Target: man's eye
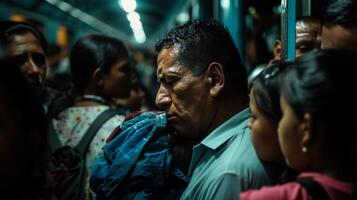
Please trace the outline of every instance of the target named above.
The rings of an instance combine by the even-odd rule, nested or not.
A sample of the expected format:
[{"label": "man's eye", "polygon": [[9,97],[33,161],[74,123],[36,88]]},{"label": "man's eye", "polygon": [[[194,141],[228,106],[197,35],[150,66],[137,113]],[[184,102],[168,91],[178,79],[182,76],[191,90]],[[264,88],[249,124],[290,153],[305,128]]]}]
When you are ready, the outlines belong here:
[{"label": "man's eye", "polygon": [[10,57],[10,61],[14,63],[15,64],[20,67],[20,66],[24,65],[28,58],[28,55],[25,53],[22,54],[13,56]]},{"label": "man's eye", "polygon": [[169,78],[165,78],[165,83],[170,85],[174,84],[177,80],[176,78],[172,78],[168,77]]},{"label": "man's eye", "polygon": [[300,53],[304,53],[314,50],[315,47],[314,46],[310,44],[311,45],[305,45],[297,46],[296,49],[300,51],[302,52]]},{"label": "man's eye", "polygon": [[159,83],[170,86],[174,84],[178,79],[179,78],[169,77],[161,77],[163,78],[159,78],[158,81]]},{"label": "man's eye", "polygon": [[45,67],[46,62],[46,58],[45,55],[38,53],[32,53],[32,58],[36,65],[38,65],[40,67]]},{"label": "man's eye", "polygon": [[305,53],[312,50],[313,49],[311,49],[307,47],[301,47],[297,49],[299,50],[303,53]]}]

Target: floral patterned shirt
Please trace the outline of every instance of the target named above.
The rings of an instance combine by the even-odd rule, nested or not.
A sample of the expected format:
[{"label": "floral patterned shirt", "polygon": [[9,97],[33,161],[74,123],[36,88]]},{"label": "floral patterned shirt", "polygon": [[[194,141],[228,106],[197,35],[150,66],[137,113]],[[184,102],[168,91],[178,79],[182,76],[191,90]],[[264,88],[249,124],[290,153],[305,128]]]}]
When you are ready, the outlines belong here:
[{"label": "floral patterned shirt", "polygon": [[[67,145],[71,147],[74,147],[79,144],[84,135],[98,115],[110,108],[107,106],[100,105],[102,106],[80,107],[70,107],[66,109],[59,114],[58,118],[52,120],[55,129],[63,146]],[[107,139],[110,135],[117,127],[121,125],[124,120],[124,115],[115,115],[102,125],[102,126],[93,138],[89,147],[87,151],[85,162],[89,171],[91,165],[93,164],[105,144]],[[89,188],[88,182],[90,177],[87,177],[87,182],[86,193],[88,192]]]}]

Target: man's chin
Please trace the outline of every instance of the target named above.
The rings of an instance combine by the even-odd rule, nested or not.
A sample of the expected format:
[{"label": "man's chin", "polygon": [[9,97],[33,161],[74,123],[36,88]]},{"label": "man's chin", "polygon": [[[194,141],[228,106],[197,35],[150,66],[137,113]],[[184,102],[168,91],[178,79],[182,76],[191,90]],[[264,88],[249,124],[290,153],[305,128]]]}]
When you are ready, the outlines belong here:
[{"label": "man's chin", "polygon": [[30,83],[31,88],[34,92],[36,96],[39,96],[37,97],[41,96],[44,90],[44,86],[42,84],[36,83]]},{"label": "man's chin", "polygon": [[43,87],[43,84],[40,80],[36,79],[28,78],[27,76],[26,81],[32,86]]},{"label": "man's chin", "polygon": [[170,134],[175,135],[186,135],[181,133],[185,133],[184,130],[184,129],[181,125],[181,123],[179,123],[176,121],[172,121],[168,120],[167,129],[169,130]]}]

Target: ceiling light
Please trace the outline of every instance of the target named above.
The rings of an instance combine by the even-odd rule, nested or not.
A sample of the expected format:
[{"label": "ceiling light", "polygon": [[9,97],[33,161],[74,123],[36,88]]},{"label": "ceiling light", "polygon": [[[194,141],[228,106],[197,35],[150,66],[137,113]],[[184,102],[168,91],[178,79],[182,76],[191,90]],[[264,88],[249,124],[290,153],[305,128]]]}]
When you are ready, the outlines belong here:
[{"label": "ceiling light", "polygon": [[139,43],[144,43],[146,41],[146,37],[144,32],[142,31],[134,31],[134,36],[135,40]]},{"label": "ceiling light", "polygon": [[78,18],[82,15],[82,11],[76,8],[75,8],[69,13],[74,17]]},{"label": "ceiling light", "polygon": [[135,11],[135,10],[137,6],[137,4],[135,0],[119,0],[119,4],[123,9],[125,12],[129,13]]},{"label": "ceiling light", "polygon": [[55,4],[60,0],[44,0],[47,1],[48,3]]},{"label": "ceiling light", "polygon": [[140,15],[136,12],[131,12],[127,14],[127,19],[131,22],[136,21],[140,21]]},{"label": "ceiling light", "polygon": [[230,6],[230,0],[221,0],[220,3],[220,7],[221,5],[222,9],[228,10]]},{"label": "ceiling light", "polygon": [[134,30],[142,30],[143,29],[142,24],[140,21],[134,21],[130,22],[130,27]]},{"label": "ceiling light", "polygon": [[187,12],[183,12],[179,14],[179,16],[178,14],[176,18],[179,23],[182,24],[187,23],[185,22],[189,21],[190,17],[188,13]]},{"label": "ceiling light", "polygon": [[62,1],[63,2],[59,2],[58,4],[58,8],[65,12],[68,12],[71,8],[72,6],[71,5],[67,3]]}]

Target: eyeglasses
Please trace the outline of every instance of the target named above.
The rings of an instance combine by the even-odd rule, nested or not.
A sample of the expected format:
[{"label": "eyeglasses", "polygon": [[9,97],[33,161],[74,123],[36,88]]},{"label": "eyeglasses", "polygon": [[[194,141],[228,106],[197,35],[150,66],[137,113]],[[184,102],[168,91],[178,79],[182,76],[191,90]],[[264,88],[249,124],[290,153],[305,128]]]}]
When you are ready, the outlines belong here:
[{"label": "eyeglasses", "polygon": [[35,52],[27,53],[26,52],[18,55],[15,55],[10,57],[10,61],[19,66],[23,66],[30,58],[31,56],[32,61],[40,68],[45,68],[46,60],[46,58],[44,54],[39,53]]},{"label": "eyeglasses", "polygon": [[277,63],[270,66],[262,71],[259,76],[260,76],[264,79],[270,79],[274,77],[282,71],[283,71],[288,68],[291,64],[291,62],[285,62],[281,63]]}]

